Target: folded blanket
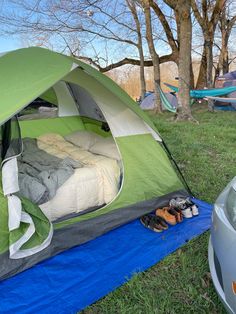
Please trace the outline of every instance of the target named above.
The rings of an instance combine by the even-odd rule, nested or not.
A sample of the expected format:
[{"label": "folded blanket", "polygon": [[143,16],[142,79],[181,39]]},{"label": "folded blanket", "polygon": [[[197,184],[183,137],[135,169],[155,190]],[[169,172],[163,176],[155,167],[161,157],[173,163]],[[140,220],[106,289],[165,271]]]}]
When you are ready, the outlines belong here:
[{"label": "folded blanket", "polygon": [[24,150],[22,154],[18,159],[19,182],[20,194],[31,200],[33,202],[37,204],[45,203],[54,197],[58,188],[64,184],[70,177],[74,173],[74,169],[77,168],[83,167],[83,163],[67,157],[64,160],[50,154],[38,148],[36,139],[25,138],[23,141]]},{"label": "folded blanket", "polygon": [[[39,148],[43,150],[52,155],[62,158],[68,157],[72,159],[83,163],[87,167],[93,167],[97,173],[97,175],[102,183],[102,188],[104,196],[103,203],[108,204],[117,195],[119,187],[120,175],[120,170],[118,164],[116,160],[99,155],[94,154],[78,147],[68,142],[61,136],[57,134],[51,133],[40,136],[37,139],[37,143]],[[96,206],[97,204],[91,205]]]}]

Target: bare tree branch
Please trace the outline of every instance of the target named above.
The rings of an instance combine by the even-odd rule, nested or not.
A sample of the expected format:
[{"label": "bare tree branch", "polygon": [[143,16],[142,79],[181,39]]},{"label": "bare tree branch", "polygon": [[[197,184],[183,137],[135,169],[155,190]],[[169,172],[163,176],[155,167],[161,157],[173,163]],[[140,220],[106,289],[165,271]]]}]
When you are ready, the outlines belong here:
[{"label": "bare tree branch", "polygon": [[[125,58],[117,62],[111,64],[105,67],[101,67],[100,64],[99,64],[91,58],[83,56],[80,56],[77,58],[85,61],[93,65],[100,71],[104,73],[124,65],[133,65],[140,66],[140,60],[136,59],[129,58]],[[161,56],[159,59],[160,64],[168,62],[174,62],[174,59],[173,54],[168,54],[170,55]],[[153,64],[152,60],[145,60],[144,62],[144,66],[147,67],[151,67],[154,65]]]}]

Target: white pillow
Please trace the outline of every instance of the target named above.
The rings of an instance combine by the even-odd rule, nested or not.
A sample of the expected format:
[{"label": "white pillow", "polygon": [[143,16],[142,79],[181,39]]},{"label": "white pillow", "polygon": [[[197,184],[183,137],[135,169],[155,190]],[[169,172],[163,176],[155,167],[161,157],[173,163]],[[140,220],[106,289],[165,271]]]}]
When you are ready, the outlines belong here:
[{"label": "white pillow", "polygon": [[104,156],[115,159],[119,161],[121,158],[115,142],[113,138],[102,138],[91,147],[90,147],[89,151],[95,154],[103,155]]},{"label": "white pillow", "polygon": [[95,133],[87,131],[76,131],[66,136],[65,137],[66,140],[73,144],[86,150],[90,150],[88,149],[95,144],[95,143],[101,139],[103,138]]}]

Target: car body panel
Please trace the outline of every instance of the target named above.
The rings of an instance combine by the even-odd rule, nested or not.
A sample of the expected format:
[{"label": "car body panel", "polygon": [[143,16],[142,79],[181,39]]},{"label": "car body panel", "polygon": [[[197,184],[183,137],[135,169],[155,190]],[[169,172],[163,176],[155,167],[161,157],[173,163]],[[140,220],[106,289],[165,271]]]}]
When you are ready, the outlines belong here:
[{"label": "car body panel", "polygon": [[228,219],[225,206],[229,189],[233,185],[235,185],[236,178],[235,177],[220,195],[216,201],[213,212],[212,217],[211,236],[209,241],[208,254],[210,268],[211,274],[215,288],[223,303],[225,307],[229,313],[236,313],[236,295],[232,288],[232,284],[234,280],[236,283],[236,231],[233,227]]}]

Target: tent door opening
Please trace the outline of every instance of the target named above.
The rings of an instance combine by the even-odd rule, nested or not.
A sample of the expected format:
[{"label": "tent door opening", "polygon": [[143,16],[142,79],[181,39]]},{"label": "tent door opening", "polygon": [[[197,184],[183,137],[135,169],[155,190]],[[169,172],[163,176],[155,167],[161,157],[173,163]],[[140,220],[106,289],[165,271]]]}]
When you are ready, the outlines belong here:
[{"label": "tent door opening", "polygon": [[[109,126],[101,111],[92,98],[81,89],[77,93],[78,99],[85,98],[81,103],[91,105],[91,109],[79,104],[78,100],[71,99],[72,92],[68,85],[63,82],[60,87],[68,88],[64,95],[57,92],[57,88],[54,88],[56,99],[53,104],[38,98],[19,114],[20,126],[22,131],[23,153],[18,159],[20,194],[39,206],[42,211],[51,222],[59,221],[95,211],[111,203],[116,197],[121,189],[123,177],[123,167],[120,154],[115,141],[111,134]],[[65,110],[67,102],[69,106]],[[75,103],[76,108],[72,107]]]}]

